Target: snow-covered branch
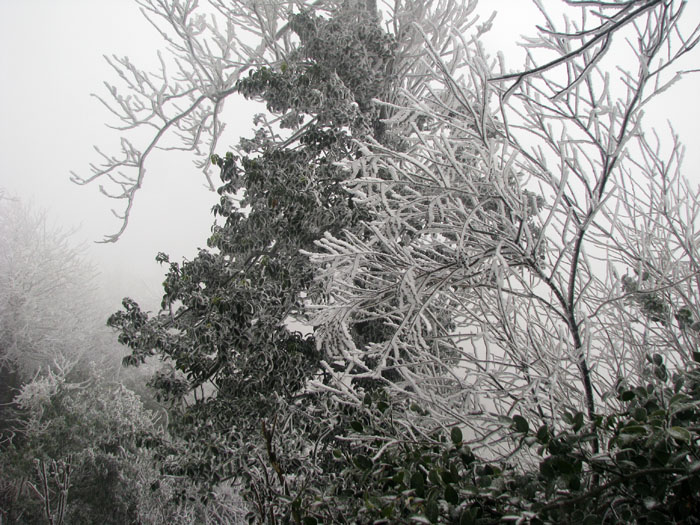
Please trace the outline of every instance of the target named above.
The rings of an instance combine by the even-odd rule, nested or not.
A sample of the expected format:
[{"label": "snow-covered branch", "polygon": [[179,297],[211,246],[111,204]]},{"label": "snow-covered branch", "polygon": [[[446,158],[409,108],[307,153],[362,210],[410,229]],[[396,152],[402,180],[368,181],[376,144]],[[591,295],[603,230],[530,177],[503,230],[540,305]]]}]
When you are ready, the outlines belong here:
[{"label": "snow-covered branch", "polygon": [[[495,71],[477,41],[455,38],[439,49],[425,37],[431,74],[393,103],[389,129],[400,129],[405,142],[399,150],[366,141],[361,158],[347,166],[358,174],[348,186],[360,205],[368,207],[372,216],[365,235],[326,236],[312,256],[322,274],[323,291],[315,318],[316,334],[324,348],[346,363],[337,377],[346,386],[365,376],[383,382],[392,392],[420,403],[434,415],[433,425],[456,420],[471,429],[476,439],[491,437],[499,417],[521,413],[551,424],[563,410],[585,412],[589,418],[604,410],[618,379],[642,370],[649,352],[664,352],[668,361],[679,366],[697,341],[700,324],[697,237],[699,196],[680,175],[681,146],[673,139],[671,155],[644,130],[642,109],[682,74],[673,69],[675,61],[697,45],[698,27],[684,35],[680,22],[684,2],[642,1],[611,5],[601,2],[568,2],[581,8],[581,25],[568,22],[560,32],[550,19],[533,40],[559,56],[538,64],[536,53],[526,71],[515,76]],[[619,32],[628,37],[632,67],[609,70],[599,51],[578,48],[571,43]],[[354,324],[383,318],[392,335],[385,341],[358,348],[350,338]],[[557,76],[555,66],[562,66],[567,73]],[[662,347],[660,340],[676,342]],[[612,17],[605,11],[617,6]]]},{"label": "snow-covered branch", "polygon": [[213,0],[203,6],[196,0],[138,0],[142,13],[161,35],[167,47],[158,53],[159,67],[154,73],[141,70],[126,57],[106,57],[121,84],[106,83],[107,95],[95,95],[117,119],[112,127],[121,133],[121,152],[112,155],[95,148],[102,161],[90,165],[90,175],[84,176],[72,172],[72,180],[80,185],[99,181],[102,194],[124,203],[113,214],[122,221],[119,230],[105,237],[104,242],[116,242],[125,231],[137,192],[142,187],[151,154],[156,149],[192,151],[195,155],[195,164],[204,174],[206,185],[213,192],[216,182],[212,179],[210,161],[225,125],[220,116],[225,102],[236,91],[235,84],[248,69],[279,64],[294,45],[287,23],[290,16],[312,6],[317,10],[334,7],[334,0],[297,1]]}]

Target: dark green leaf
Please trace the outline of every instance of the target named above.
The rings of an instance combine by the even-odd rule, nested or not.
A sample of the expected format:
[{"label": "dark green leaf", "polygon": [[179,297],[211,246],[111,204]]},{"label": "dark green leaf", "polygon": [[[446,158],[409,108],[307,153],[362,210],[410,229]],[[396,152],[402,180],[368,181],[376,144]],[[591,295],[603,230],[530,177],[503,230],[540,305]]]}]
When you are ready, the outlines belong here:
[{"label": "dark green leaf", "polygon": [[423,473],[417,470],[412,476],[410,482],[411,488],[415,490],[416,495],[421,498],[425,496],[425,479]]},{"label": "dark green leaf", "polygon": [[517,415],[513,417],[513,424],[516,431],[520,433],[527,433],[529,429],[529,425],[527,421],[521,415]]},{"label": "dark green leaf", "polygon": [[644,426],[638,425],[627,425],[621,429],[621,433],[630,434],[644,434],[648,431],[647,430]]},{"label": "dark green leaf", "polygon": [[364,455],[361,454],[354,457],[354,462],[357,467],[363,470],[367,470],[372,469],[373,463],[371,459]]},{"label": "dark green leaf", "polygon": [[459,500],[458,494],[452,486],[448,485],[445,489],[444,495],[444,499],[449,503],[453,505],[457,504]]},{"label": "dark green leaf", "polygon": [[425,510],[426,516],[431,523],[437,523],[439,516],[439,511],[437,503],[433,500],[429,500],[425,506]]},{"label": "dark green leaf", "polygon": [[357,421],[354,421],[350,423],[350,427],[355,431],[358,432],[362,432],[364,427],[363,426],[361,422]]},{"label": "dark green leaf", "polygon": [[632,413],[632,417],[636,420],[642,422],[646,421],[647,417],[647,410],[641,407],[637,407]]},{"label": "dark green leaf", "polygon": [[669,404],[672,405],[681,404],[690,401],[690,398],[686,395],[682,393],[681,393],[673,395],[669,401]]},{"label": "dark green leaf", "polygon": [[630,390],[625,390],[627,391],[623,391],[620,397],[621,400],[626,402],[630,401],[635,398],[635,394],[634,392]]},{"label": "dark green leaf", "polygon": [[681,427],[675,426],[671,426],[667,431],[669,435],[676,440],[686,442],[690,442],[691,436],[690,432],[686,429]]}]

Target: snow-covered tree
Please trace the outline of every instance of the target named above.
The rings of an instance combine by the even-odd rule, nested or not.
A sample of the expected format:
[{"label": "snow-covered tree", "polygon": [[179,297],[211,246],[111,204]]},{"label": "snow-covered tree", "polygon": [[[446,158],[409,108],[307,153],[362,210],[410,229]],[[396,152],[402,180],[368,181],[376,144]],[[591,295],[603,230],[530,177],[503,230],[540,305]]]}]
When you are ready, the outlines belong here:
[{"label": "snow-covered tree", "polygon": [[72,232],[53,225],[45,213],[37,211],[12,198],[0,198],[0,364],[7,373],[15,373],[21,382],[29,380],[36,374],[57,367],[66,370],[80,361],[102,361],[110,344],[109,332],[100,316],[100,307],[95,281],[96,271],[84,255]]},{"label": "snow-covered tree", "polygon": [[[350,3],[325,10],[298,13],[289,18],[289,32],[295,43],[278,65],[261,65],[234,84],[238,93],[265,102],[272,116],[259,118],[254,138],[242,140],[237,152],[211,158],[221,169],[221,199],[214,211],[221,218],[208,242],[210,249],[179,265],[160,254],[159,261],[170,263],[161,312],[151,316],[127,299],[123,310],[110,318],[110,324],[121,330],[121,341],[134,350],[127,362],[134,365],[155,354],[173,365],[153,380],[160,393],[172,402],[172,428],[191,445],[179,458],[178,471],[212,484],[233,477],[245,479],[245,492],[260,519],[271,514],[299,516],[299,507],[329,468],[330,444],[348,423],[348,415],[337,411],[332,399],[305,391],[309,379],[323,375],[314,339],[294,331],[292,323],[308,323],[304,305],[313,282],[313,269],[302,250],[310,250],[326,231],[338,233],[368,217],[341,184],[348,174],[336,164],[361,154],[354,141],[371,136],[377,143],[401,147],[401,135],[384,124],[392,109],[379,106],[375,99],[391,100],[400,89],[412,89],[426,68],[416,57],[422,41],[412,24],[412,13],[417,10],[434,22],[436,46],[445,40],[437,22],[448,20],[460,31],[472,5],[449,3],[438,7],[418,2],[398,5],[389,31],[381,25],[376,11],[361,4]],[[355,328],[355,337],[372,340],[372,325]]]},{"label": "snow-covered tree", "polygon": [[[206,186],[214,192],[218,183],[212,176],[211,156],[228,145],[218,144],[226,124],[221,117],[226,102],[240,94],[236,84],[253,71],[262,68],[280,68],[297,49],[298,37],[290,23],[295,15],[306,11],[326,16],[342,7],[354,6],[380,15],[375,0],[232,0],[211,0],[205,3],[194,0],[137,0],[143,14],[163,38],[166,48],[158,52],[159,70],[151,72],[142,70],[127,57],[106,57],[119,79],[115,82],[105,82],[107,93],[97,97],[116,118],[112,126],[120,133],[118,153],[111,153],[95,146],[100,160],[90,165],[89,175],[72,174],[72,180],[79,184],[100,183],[100,193],[120,203],[112,212],[121,220],[118,232],[105,236],[104,242],[116,242],[126,229],[138,190],[142,187],[151,155],[157,149],[194,152],[196,166],[203,171]],[[429,0],[397,1],[383,5],[380,11],[389,31],[403,43],[393,73],[411,86],[416,84],[422,64],[419,51],[421,40],[412,26],[414,20],[421,20],[431,33],[434,44],[440,47],[448,27],[461,28],[476,4],[474,0],[463,2],[451,0],[437,4]]]},{"label": "snow-covered tree", "polygon": [[[355,466],[375,465],[394,447],[434,443],[435,429],[452,426],[454,444],[484,447],[488,455],[513,452],[506,435],[514,429],[526,435],[528,422],[555,431],[565,423],[599,425],[597,414],[622,410],[620,391],[641,379],[648,353],[656,353],[668,369],[684,367],[698,335],[697,194],[680,174],[681,146],[671,137],[670,146],[643,127],[643,109],[683,75],[676,63],[698,43],[699,28],[687,26],[679,0],[563,1],[569,16],[559,30],[550,6],[536,1],[544,18],[524,69],[511,74],[501,60],[488,59],[478,40],[489,24],[477,25],[475,2],[313,3],[211,2],[217,12],[203,16],[196,2],[155,0],[142,4],[168,41],[179,73],[149,77],[124,60],[115,64],[129,85],[131,98],[112,89],[117,111],[129,129],[153,129],[152,139],[141,148],[124,139],[124,158],[110,157],[87,180],[112,181],[124,203],[122,234],[152,148],[171,146],[166,135],[181,133],[180,147],[201,153],[200,166],[218,165],[224,183],[209,248],[190,261],[170,263],[161,313],[150,315],[129,299],[111,321],[133,352],[129,364],[158,354],[171,364],[153,383],[172,403],[172,429],[189,443],[169,468],[212,484],[233,477],[245,478],[245,492],[260,521],[310,519],[333,486],[337,459],[364,441],[371,456],[356,457]],[[258,117],[256,135],[225,156],[213,155],[222,127],[220,107],[234,92],[266,103],[272,117]],[[376,409],[391,414],[391,432],[370,434]],[[605,433],[591,433],[589,454],[599,451]],[[308,337],[293,331],[292,322],[314,326]],[[340,519],[331,506],[326,520]]]},{"label": "snow-covered tree", "polygon": [[[700,195],[681,174],[682,147],[674,136],[644,128],[643,109],[684,75],[676,62],[697,45],[700,30],[684,17],[685,1],[639,1],[627,2],[567,2],[563,28],[556,24],[548,6],[536,1],[545,20],[537,35],[527,39],[528,61],[524,70],[510,74],[502,61],[489,59],[478,42],[455,33],[447,44],[436,48],[425,34],[422,58],[433,73],[391,103],[392,116],[386,124],[406,130],[401,150],[364,140],[361,157],[345,165],[354,175],[345,186],[371,216],[365,231],[325,236],[313,257],[323,277],[314,328],[335,383],[316,385],[355,406],[363,399],[362,379],[380,381],[393,398],[417,403],[426,415],[411,427],[426,430],[453,423],[467,429],[474,444],[494,444],[520,413],[533,422],[556,424],[565,412],[585,414],[589,421],[617,400],[609,397],[623,381],[636,381],[650,352],[660,353],[673,366],[682,367],[697,344],[700,325],[698,227]],[[390,333],[386,340],[358,346],[351,336],[353,325],[383,319]]]}]

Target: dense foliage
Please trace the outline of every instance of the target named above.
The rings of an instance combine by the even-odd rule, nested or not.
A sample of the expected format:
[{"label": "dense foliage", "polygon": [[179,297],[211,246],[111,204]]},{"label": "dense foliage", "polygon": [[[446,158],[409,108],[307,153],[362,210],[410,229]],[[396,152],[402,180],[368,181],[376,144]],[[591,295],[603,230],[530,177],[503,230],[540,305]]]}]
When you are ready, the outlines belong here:
[{"label": "dense foliage", "polygon": [[154,447],[168,440],[154,420],[154,415],[144,408],[137,396],[119,383],[95,373],[79,382],[69,380],[59,372],[49,374],[25,384],[15,399],[13,440],[3,445],[0,467],[2,482],[0,489],[2,516],[9,523],[123,524],[128,523],[217,523],[220,519],[233,520],[239,512],[240,504],[222,491],[218,500],[206,506],[201,503],[201,495],[188,479],[162,476],[154,452]]},{"label": "dense foliage", "polygon": [[[392,407],[386,401],[367,399],[367,416],[356,423],[358,443],[351,451],[336,451],[336,458],[343,468],[334,485],[310,507],[309,520],[327,523],[442,523],[467,524],[509,522],[548,523],[696,523],[700,521],[700,444],[698,402],[700,398],[700,352],[683,372],[670,373],[659,354],[652,355],[637,386],[620,379],[615,398],[619,408],[588,423],[583,412],[563,413],[560,425],[532,427],[521,414],[508,419],[513,455],[499,461],[477,458],[468,445],[459,426],[453,426],[448,433],[441,429],[419,440],[408,440],[393,420]],[[607,445],[602,453],[593,453],[589,444],[598,439]]]},{"label": "dense foliage", "polygon": [[[121,330],[120,340],[134,351],[124,362],[134,365],[157,353],[173,366],[155,377],[152,383],[163,398],[171,402],[171,429],[188,445],[173,470],[212,485],[233,477],[246,478],[247,492],[261,520],[270,512],[295,513],[310,479],[322,472],[328,445],[337,431],[328,418],[328,396],[307,393],[306,383],[321,373],[321,358],[312,335],[303,335],[292,327],[309,323],[303,306],[313,284],[314,270],[305,254],[324,233],[353,229],[365,216],[342,184],[350,174],[336,164],[358,153],[351,140],[371,136],[380,141],[385,133],[372,99],[387,94],[393,39],[380,29],[372,13],[361,10],[340,10],[336,17],[327,20],[308,13],[291,18],[290,27],[299,38],[299,46],[278,69],[260,68],[238,83],[237,88],[244,96],[264,100],[282,128],[294,128],[294,138],[281,141],[266,121],[253,138],[241,142],[242,157],[230,154],[212,159],[221,169],[220,203],[213,210],[221,222],[213,227],[208,250],[202,250],[194,260],[176,264],[162,254],[157,259],[168,264],[161,314],[150,317],[129,299],[124,301],[125,310],[110,317],[109,324]],[[371,326],[354,332],[366,338]],[[290,511],[289,500],[297,501]]]},{"label": "dense foliage", "polygon": [[[519,75],[494,70],[478,44],[429,26],[397,25],[391,34],[380,28],[376,10],[348,3],[322,16],[309,12],[289,17],[286,29],[299,40],[276,63],[259,67],[234,84],[238,93],[264,101],[275,120],[259,117],[255,137],[243,141],[237,153],[211,157],[222,173],[221,199],[209,246],[192,261],[169,263],[161,314],[149,316],[130,300],[110,321],[133,352],[125,361],[134,365],[156,354],[170,364],[152,383],[171,404],[171,430],[188,444],[166,468],[210,485],[237,478],[258,522],[327,522],[387,520],[494,520],[513,515],[545,521],[576,520],[584,508],[596,519],[613,521],[651,509],[677,518],[675,476],[689,473],[689,464],[648,467],[669,470],[669,485],[659,484],[656,503],[626,495],[624,505],[615,499],[630,487],[620,480],[642,480],[618,464],[632,427],[628,394],[617,400],[615,378],[635,382],[644,379],[645,343],[653,333],[653,364],[682,374],[697,333],[685,329],[696,321],[695,247],[681,240],[695,235],[668,236],[667,223],[674,224],[680,208],[654,206],[683,180],[668,163],[663,183],[646,188],[628,177],[633,154],[648,160],[634,166],[653,181],[657,153],[636,129],[665,69],[695,46],[693,38],[676,38],[668,28],[678,21],[683,6],[640,1],[637,8],[590,3],[580,7],[585,13],[610,10],[609,22],[559,41],[552,21],[535,42],[561,57]],[[602,82],[601,55],[586,55],[589,35],[610,35],[643,19],[658,29],[641,35],[635,57],[641,66],[612,83]],[[643,433],[653,451],[660,447],[671,455],[677,442],[695,446],[663,395],[651,388],[644,409],[666,410]],[[469,15],[451,3],[437,7],[419,2],[411,9],[442,21]],[[577,72],[564,87],[544,73],[560,65]],[[600,497],[617,501],[611,515],[582,504]],[[635,240],[634,230],[657,242],[654,253]],[[603,251],[611,262],[601,273],[591,261]],[[600,113],[599,100],[614,97],[615,111]],[[551,159],[567,158],[560,175],[552,174]],[[540,461],[530,448],[537,443],[547,457]],[[677,50],[671,57],[659,53],[663,45]],[[647,317],[638,324],[637,305]]]}]

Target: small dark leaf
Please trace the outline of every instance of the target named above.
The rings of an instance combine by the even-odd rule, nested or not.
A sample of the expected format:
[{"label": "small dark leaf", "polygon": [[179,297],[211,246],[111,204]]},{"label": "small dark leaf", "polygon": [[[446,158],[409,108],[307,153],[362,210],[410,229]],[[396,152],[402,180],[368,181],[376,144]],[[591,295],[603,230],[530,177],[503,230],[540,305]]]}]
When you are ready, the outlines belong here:
[{"label": "small dark leaf", "polygon": [[456,445],[460,445],[462,443],[463,437],[461,429],[456,426],[451,428],[451,434],[450,432],[452,442]]},{"label": "small dark leaf", "polygon": [[425,506],[425,510],[426,516],[431,523],[437,523],[439,516],[439,510],[437,504],[434,500],[429,500]]},{"label": "small dark leaf", "polygon": [[447,484],[454,483],[457,481],[457,477],[449,470],[444,470],[441,475],[443,482]]},{"label": "small dark leaf", "polygon": [[655,368],[654,373],[657,378],[662,381],[665,381],[668,377],[667,369],[666,369],[665,365],[660,365]]},{"label": "small dark leaf", "polygon": [[459,500],[458,494],[452,486],[448,485],[445,489],[444,498],[447,502],[453,505],[457,504]]},{"label": "small dark leaf", "polygon": [[632,413],[632,417],[636,420],[642,422],[646,421],[647,417],[647,410],[641,407],[637,407]]},{"label": "small dark leaf", "polygon": [[414,489],[417,496],[423,498],[425,495],[425,479],[423,473],[419,471],[417,471],[412,475],[410,484],[412,489]]},{"label": "small dark leaf", "polygon": [[527,421],[521,415],[517,415],[513,417],[513,422],[515,430],[520,433],[527,433],[529,429],[529,425]]},{"label": "small dark leaf", "polygon": [[361,454],[354,457],[354,462],[357,467],[363,470],[367,470],[372,469],[373,463],[371,459],[364,455]]},{"label": "small dark leaf", "polygon": [[625,390],[627,391],[623,391],[620,397],[621,400],[625,402],[631,401],[635,396],[634,392],[630,390]]},{"label": "small dark leaf", "polygon": [[640,425],[628,425],[624,427],[623,427],[620,432],[622,433],[629,434],[645,434],[647,431],[645,427]]},{"label": "small dark leaf", "polygon": [[492,480],[491,476],[486,475],[478,478],[477,483],[478,486],[483,488],[487,488],[491,486]]},{"label": "small dark leaf", "polygon": [[363,426],[361,422],[357,421],[354,421],[350,423],[350,427],[357,432],[362,432],[363,430]]},{"label": "small dark leaf", "polygon": [[689,443],[691,439],[691,434],[687,429],[676,426],[668,428],[667,432],[670,436],[678,441],[681,441]]}]

